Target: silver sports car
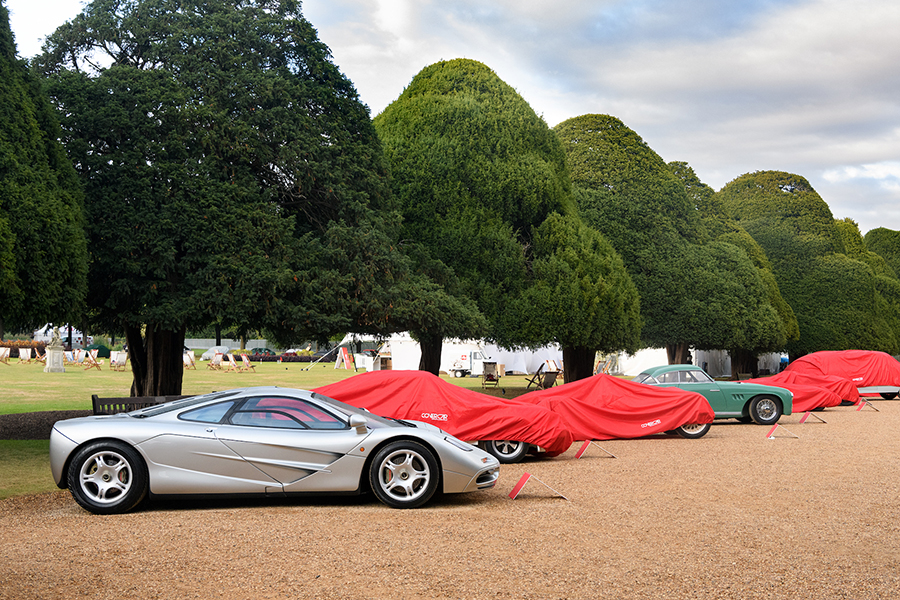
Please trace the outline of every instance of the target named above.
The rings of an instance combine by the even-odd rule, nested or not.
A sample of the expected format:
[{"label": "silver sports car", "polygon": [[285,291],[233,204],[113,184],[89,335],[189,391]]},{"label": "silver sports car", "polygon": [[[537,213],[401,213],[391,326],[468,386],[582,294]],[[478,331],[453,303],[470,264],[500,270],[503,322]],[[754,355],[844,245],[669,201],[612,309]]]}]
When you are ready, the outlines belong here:
[{"label": "silver sports car", "polygon": [[122,414],[85,417],[57,422],[50,436],[50,460],[53,477],[59,488],[69,488],[76,502],[89,511],[100,514],[122,513],[133,509],[148,496],[229,495],[358,494],[370,489],[384,504],[397,508],[415,508],[427,502],[439,488],[446,493],[468,492],[494,487],[499,475],[499,463],[493,456],[427,423],[387,419],[309,391],[262,386],[191,397]]}]

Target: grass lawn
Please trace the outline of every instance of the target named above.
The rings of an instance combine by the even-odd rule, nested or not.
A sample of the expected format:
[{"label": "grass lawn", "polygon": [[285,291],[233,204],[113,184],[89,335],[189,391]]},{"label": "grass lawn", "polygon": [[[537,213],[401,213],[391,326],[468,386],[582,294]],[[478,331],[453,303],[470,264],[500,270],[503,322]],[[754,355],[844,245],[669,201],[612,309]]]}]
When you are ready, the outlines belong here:
[{"label": "grass lawn", "polygon": [[[132,379],[131,369],[119,372],[108,370],[108,361],[98,370],[66,367],[66,373],[44,373],[42,364],[18,364],[14,358],[6,365],[0,364],[0,414],[61,410],[91,410],[91,394],[103,397],[129,396]],[[184,371],[183,394],[198,394],[235,388],[265,385],[309,389],[332,383],[353,376],[356,372],[333,368],[333,363],[321,364],[310,367],[309,363],[254,363],[256,371],[235,373],[208,370],[205,363],[198,362],[196,370]],[[49,444],[47,440],[0,440],[0,500],[16,495],[57,490],[50,474],[48,458]],[[442,378],[456,385],[500,397],[515,397],[525,393],[528,382],[525,375],[503,377],[498,388],[482,389],[480,378]]]},{"label": "grass lawn", "polygon": [[49,440],[0,440],[0,500],[13,496],[25,494],[44,492],[58,489],[53,481],[49,466]]},{"label": "grass lawn", "polygon": [[[91,394],[103,397],[129,397],[132,380],[132,371],[111,371],[105,363],[100,370],[68,366],[65,373],[44,373],[41,363],[19,365],[13,358],[8,365],[0,365],[0,414],[6,414],[54,410],[91,410]],[[333,363],[321,364],[310,367],[309,363],[280,363],[274,362],[254,363],[255,370],[250,372],[226,372],[209,370],[204,362],[197,362],[197,369],[184,371],[182,394],[198,394],[235,388],[268,385],[306,389],[310,389],[336,382],[356,374],[352,371],[334,368]],[[499,388],[482,389],[480,378],[444,378],[453,384],[497,396],[514,397],[525,393],[527,384],[526,375],[502,377]]]}]

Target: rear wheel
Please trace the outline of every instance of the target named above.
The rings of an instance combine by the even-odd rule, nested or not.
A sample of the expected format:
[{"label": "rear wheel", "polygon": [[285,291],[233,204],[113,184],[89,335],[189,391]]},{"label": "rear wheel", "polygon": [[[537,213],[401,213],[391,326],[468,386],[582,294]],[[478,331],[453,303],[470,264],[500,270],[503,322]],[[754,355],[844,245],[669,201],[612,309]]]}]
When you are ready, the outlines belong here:
[{"label": "rear wheel", "polygon": [[496,457],[500,463],[510,464],[520,462],[528,452],[531,445],[525,442],[510,440],[491,440],[489,441],[480,442],[481,448]]},{"label": "rear wheel", "polygon": [[707,423],[703,424],[686,424],[679,427],[674,431],[682,437],[689,439],[697,439],[703,437],[711,428],[711,423]]},{"label": "rear wheel", "polygon": [[880,395],[883,399],[887,400],[891,400],[895,399],[898,395],[898,393],[896,392],[882,392],[884,393],[880,393]]},{"label": "rear wheel", "polygon": [[752,398],[749,409],[749,414],[753,421],[760,425],[771,425],[775,423],[779,420],[782,413],[782,408],[780,402],[773,396],[764,395]]},{"label": "rear wheel", "polygon": [[393,508],[415,508],[421,506],[433,496],[437,489],[439,481],[438,463],[432,452],[417,442],[404,440],[391,443],[379,450],[372,462],[369,473],[371,488],[380,501]]},{"label": "rear wheel", "polygon": [[133,509],[146,497],[148,489],[148,477],[145,463],[135,449],[121,442],[108,441],[91,444],[81,449],[72,460],[68,472],[68,486],[77,503],[87,510],[96,514],[117,514],[127,512]]}]

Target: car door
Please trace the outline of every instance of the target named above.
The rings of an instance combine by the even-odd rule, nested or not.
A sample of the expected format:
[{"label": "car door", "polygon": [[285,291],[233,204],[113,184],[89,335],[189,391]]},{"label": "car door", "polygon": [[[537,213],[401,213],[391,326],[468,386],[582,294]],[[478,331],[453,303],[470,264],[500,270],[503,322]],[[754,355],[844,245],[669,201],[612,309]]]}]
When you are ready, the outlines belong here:
[{"label": "car door", "polygon": [[[678,371],[679,381],[679,388],[699,393],[706,398],[717,417],[727,414],[734,411],[734,407],[731,406],[730,395],[724,392],[718,382],[713,379],[704,371],[700,369],[690,369],[688,370]],[[736,411],[740,412],[739,407]]]},{"label": "car door", "polygon": [[248,399],[230,415],[227,422],[216,428],[215,433],[218,440],[249,463],[282,484],[286,492],[299,491],[348,491],[357,489],[365,458],[346,455],[357,447],[367,436],[350,428],[343,416],[301,398],[286,396],[261,396]]},{"label": "car door", "polygon": [[151,492],[155,494],[225,494],[258,493],[262,494],[281,493],[282,489],[280,482],[245,460],[217,437],[218,422],[235,405],[235,401],[228,401],[182,412],[175,419],[165,422],[165,431],[139,444],[149,463]]}]

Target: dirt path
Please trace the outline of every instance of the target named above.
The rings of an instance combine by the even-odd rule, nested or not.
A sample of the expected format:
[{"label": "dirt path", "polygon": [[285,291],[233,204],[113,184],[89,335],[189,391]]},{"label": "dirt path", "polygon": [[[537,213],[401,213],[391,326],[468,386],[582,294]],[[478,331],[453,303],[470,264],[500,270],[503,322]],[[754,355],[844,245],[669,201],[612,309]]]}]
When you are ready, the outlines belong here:
[{"label": "dirt path", "polygon": [[[115,598],[341,599],[624,598],[704,599],[709,598],[896,599],[900,590],[900,402],[878,401],[876,410],[841,407],[818,413],[828,423],[800,422],[800,414],[784,418],[775,439],[766,439],[767,428],[724,421],[699,441],[671,437],[601,443],[619,458],[607,458],[599,448],[590,448],[582,459],[574,459],[575,447],[559,458],[505,466],[498,487],[488,492],[446,497],[422,510],[392,511],[369,498],[233,503],[156,503],[138,513],[103,518],[86,513],[64,492],[0,501],[0,599]],[[536,481],[530,481],[515,501],[506,496],[525,471],[569,497],[562,499]]]}]

